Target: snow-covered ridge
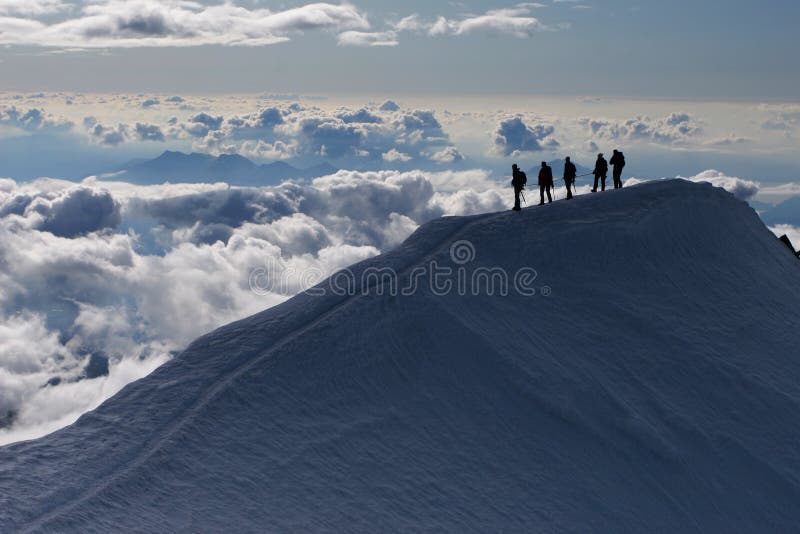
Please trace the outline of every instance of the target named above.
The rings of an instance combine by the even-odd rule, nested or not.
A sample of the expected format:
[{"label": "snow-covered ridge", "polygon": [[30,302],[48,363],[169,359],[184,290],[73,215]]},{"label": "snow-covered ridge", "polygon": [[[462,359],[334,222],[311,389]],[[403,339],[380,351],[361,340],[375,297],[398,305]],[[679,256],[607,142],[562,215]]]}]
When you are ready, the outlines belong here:
[{"label": "snow-covered ridge", "polygon": [[[800,287],[800,265],[746,204],[712,186],[673,179],[511,213],[439,219],[422,227],[398,249],[351,268],[356,278],[369,268],[390,268],[402,282],[431,263],[465,269],[496,268],[508,273],[535,268],[534,296],[511,290],[507,296],[438,291],[423,283],[410,295],[379,294],[377,280],[366,293],[305,295],[198,339],[179,357],[123,391],[72,426],[40,440],[0,448],[0,523],[12,530],[182,530],[311,531],[330,530],[566,531],[789,530],[800,521],[800,363],[797,359]],[[467,241],[475,253],[471,262],[453,264],[452,245]]]}]

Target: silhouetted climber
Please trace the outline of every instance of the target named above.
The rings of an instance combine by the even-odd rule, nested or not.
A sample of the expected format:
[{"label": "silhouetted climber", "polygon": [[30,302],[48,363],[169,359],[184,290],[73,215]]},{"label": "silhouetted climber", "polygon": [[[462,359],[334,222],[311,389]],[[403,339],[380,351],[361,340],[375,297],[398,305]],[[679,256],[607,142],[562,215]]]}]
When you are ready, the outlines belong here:
[{"label": "silhouetted climber", "polygon": [[575,183],[577,170],[576,166],[572,163],[570,157],[566,157],[565,160],[564,172],[563,177],[567,191],[567,199],[573,199],[572,188]]},{"label": "silhouetted climber", "polygon": [[594,186],[591,192],[597,192],[598,182],[598,178],[601,182],[602,191],[606,190],[605,189],[605,184],[607,176],[608,170],[608,164],[602,153],[598,155],[593,173],[594,175]]},{"label": "silhouetted climber", "polygon": [[521,211],[520,202],[520,196],[527,182],[527,177],[525,173],[518,168],[517,164],[512,164],[512,184],[515,194],[515,203],[513,209],[515,211]]},{"label": "silhouetted climber", "polygon": [[539,172],[538,179],[538,184],[540,188],[540,201],[539,205],[543,205],[545,192],[547,193],[548,202],[552,203],[551,189],[554,183],[552,169],[546,162],[542,162],[542,166]]},{"label": "silhouetted climber", "polygon": [[625,166],[625,161],[624,154],[620,151],[614,149],[614,153],[612,157],[609,161],[609,163],[613,168],[613,172],[614,188],[618,189],[622,188],[622,181],[621,179],[622,171]]}]

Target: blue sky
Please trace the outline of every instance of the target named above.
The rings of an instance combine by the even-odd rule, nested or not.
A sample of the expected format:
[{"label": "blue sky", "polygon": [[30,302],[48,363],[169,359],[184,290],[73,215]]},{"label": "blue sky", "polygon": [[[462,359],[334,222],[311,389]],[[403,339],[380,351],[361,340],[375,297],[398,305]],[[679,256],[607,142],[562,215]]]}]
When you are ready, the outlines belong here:
[{"label": "blue sky", "polygon": [[[82,3],[56,0],[0,0],[5,47],[0,54],[5,73],[1,89],[20,91],[41,90],[227,92],[290,91],[332,93],[384,93],[554,94],[717,99],[800,99],[800,60],[796,51],[795,27],[800,17],[800,5],[789,0],[728,2],[719,0],[696,2],[681,0],[667,2],[618,0],[546,1],[542,5],[476,1],[438,2],[376,0],[351,4],[368,25],[345,19],[311,30],[306,22],[282,25],[275,34],[289,41],[263,46],[184,46],[205,41],[192,37],[175,46],[169,43],[170,26],[155,28],[165,46],[137,46],[134,24],[86,28],[90,20],[105,17],[132,20],[158,12],[152,8],[176,3],[151,0],[94,2],[94,12],[81,11]],[[502,25],[430,35],[430,26],[441,16],[453,23],[503,10],[518,10],[511,18],[536,19],[541,26],[527,29],[523,38]],[[338,46],[342,32],[350,30],[374,34],[391,32],[397,20],[416,14],[421,27],[392,36],[397,46]],[[234,5],[254,12],[266,8],[276,14],[306,3],[234,0]],[[71,20],[74,26],[49,29],[42,35],[18,28],[32,22],[49,24]],[[205,0],[184,13],[202,12],[200,5],[219,5]],[[130,42],[119,45],[125,31]],[[49,46],[30,46],[33,41]]]}]

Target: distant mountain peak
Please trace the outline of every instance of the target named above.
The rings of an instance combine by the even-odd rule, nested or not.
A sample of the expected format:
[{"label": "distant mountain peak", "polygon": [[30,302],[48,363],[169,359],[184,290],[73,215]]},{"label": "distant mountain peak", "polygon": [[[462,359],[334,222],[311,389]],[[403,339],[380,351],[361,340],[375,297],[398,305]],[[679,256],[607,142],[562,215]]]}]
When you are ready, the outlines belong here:
[{"label": "distant mountain peak", "polygon": [[253,164],[253,162],[247,158],[239,154],[222,154],[216,158],[219,161],[240,161],[247,162]]},{"label": "distant mountain peak", "polygon": [[337,172],[336,168],[326,162],[307,169],[299,169],[282,160],[260,165],[239,154],[223,154],[216,156],[204,153],[194,152],[188,154],[178,151],[166,150],[155,159],[131,162],[125,169],[124,179],[143,185],[169,182],[187,182],[191,183],[224,181],[233,185],[254,186],[276,185],[286,180],[295,179],[310,179]]}]

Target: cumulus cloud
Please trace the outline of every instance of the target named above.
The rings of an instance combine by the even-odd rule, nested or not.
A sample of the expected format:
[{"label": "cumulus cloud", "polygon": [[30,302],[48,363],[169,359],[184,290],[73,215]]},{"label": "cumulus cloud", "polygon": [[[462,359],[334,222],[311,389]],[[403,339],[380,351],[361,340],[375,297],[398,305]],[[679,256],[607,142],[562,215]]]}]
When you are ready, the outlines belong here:
[{"label": "cumulus cloud", "polygon": [[380,111],[389,112],[394,112],[400,110],[400,106],[395,102],[391,100],[387,100],[379,107]]},{"label": "cumulus cloud", "polygon": [[191,137],[205,137],[211,131],[220,129],[224,120],[222,116],[212,116],[206,113],[199,113],[191,118],[179,127]]},{"label": "cumulus cloud", "polygon": [[411,156],[400,152],[396,149],[393,148],[387,152],[382,155],[382,157],[384,160],[389,162],[402,161],[406,162],[412,160]]},{"label": "cumulus cloud", "polygon": [[431,160],[444,164],[450,164],[462,161],[465,159],[463,155],[457,148],[453,146],[449,146],[440,151],[435,153],[430,156]]},{"label": "cumulus cloud", "polygon": [[755,196],[759,191],[759,184],[755,182],[735,177],[728,176],[720,171],[712,170],[708,170],[687,179],[696,182],[702,182],[709,183],[717,187],[723,188],[741,200],[747,200]]},{"label": "cumulus cloud", "polygon": [[143,141],[152,141],[161,142],[165,141],[165,137],[160,127],[156,125],[148,124],[136,123],[135,127],[135,131],[137,139]]},{"label": "cumulus cloud", "polygon": [[19,109],[15,106],[3,106],[0,110],[0,125],[8,126],[21,129],[27,131],[39,131],[62,132],[70,130],[73,126],[72,122],[66,119],[52,115],[39,108],[33,108],[26,110]]},{"label": "cumulus cloud", "polygon": [[641,116],[622,121],[616,121],[584,118],[579,121],[581,125],[588,128],[595,137],[608,140],[618,140],[652,142],[664,144],[677,144],[685,142],[702,134],[703,130],[702,125],[694,116],[686,113],[672,113],[664,117],[655,119],[645,116]]},{"label": "cumulus cloud", "polygon": [[5,15],[37,16],[55,13],[66,10],[70,5],[61,0],[0,0],[0,14]]},{"label": "cumulus cloud", "polygon": [[356,123],[377,124],[383,122],[383,119],[379,116],[371,112],[365,108],[361,108],[356,110],[350,110],[346,109],[338,113],[336,116],[346,123]]},{"label": "cumulus cloud", "polygon": [[137,141],[164,142],[167,138],[160,126],[152,124],[138,122],[133,125],[122,123],[115,125],[106,125],[101,123],[94,117],[84,117],[83,123],[88,135],[90,142],[105,146],[114,147],[130,141]]},{"label": "cumulus cloud", "polygon": [[130,128],[125,124],[119,124],[115,126],[109,126],[99,123],[95,117],[86,117],[84,120],[84,125],[87,129],[88,136],[91,142],[96,144],[108,146],[117,146],[125,142],[130,139]]},{"label": "cumulus cloud", "polygon": [[341,108],[331,111],[294,103],[263,108],[258,112],[224,118],[201,114],[171,126],[168,135],[193,139],[195,149],[215,154],[236,153],[248,156],[284,159],[301,156],[322,158],[354,165],[359,161],[428,162],[460,161],[450,142],[449,137],[432,111],[424,110],[402,110],[393,103],[385,103],[379,107]]},{"label": "cumulus cloud", "polygon": [[[715,170],[706,170],[696,175],[689,177],[678,176],[678,178],[700,183],[708,183],[712,185],[726,190],[741,200],[748,200],[760,193],[760,184],[756,182],[736,177],[729,176],[722,172]],[[644,178],[640,178],[632,177],[625,180],[625,185],[630,186],[646,182],[651,180]]]},{"label": "cumulus cloud", "polygon": [[786,183],[784,184],[780,184],[762,187],[760,190],[760,195],[777,200],[784,200],[790,197],[796,196],[800,196],[800,183]]},{"label": "cumulus cloud", "polygon": [[518,38],[529,38],[535,33],[552,29],[537,18],[531,16],[532,8],[541,6],[541,4],[525,3],[512,8],[492,10],[488,11],[484,14],[475,16],[468,16],[459,20],[454,20],[443,17],[439,17],[435,23],[429,28],[429,34],[434,36],[443,35],[464,35],[479,32],[487,32],[512,36]]},{"label": "cumulus cloud", "polygon": [[[79,184],[54,180],[39,180],[28,183],[0,180],[0,310],[0,443],[37,437],[74,421],[79,414],[93,408],[127,383],[149,373],[195,337],[218,326],[275,305],[325,275],[397,245],[424,222],[441,215],[468,214],[502,209],[508,200],[484,171],[430,173],[389,171],[371,172],[342,171],[304,185],[288,183],[276,187],[240,188],[219,184],[185,184],[144,186],[88,179]],[[254,292],[251,287],[253,270],[266,268],[257,288],[267,290]],[[91,370],[98,362],[108,366],[108,374]],[[304,279],[296,273],[313,273],[315,277]]]},{"label": "cumulus cloud", "polygon": [[789,134],[795,130],[800,124],[800,105],[796,104],[763,104],[758,107],[759,110],[766,112],[772,117],[762,122],[761,127],[766,130],[782,131]]},{"label": "cumulus cloud", "polygon": [[70,190],[52,199],[45,196],[38,197],[27,208],[27,212],[36,214],[42,217],[41,223],[37,226],[43,231],[50,232],[57,236],[70,238],[105,229],[113,229],[121,223],[120,206],[111,196],[108,192],[92,190],[88,188],[79,187]]},{"label": "cumulus cloud", "polygon": [[417,14],[387,21],[383,28],[373,29],[365,13],[349,3],[336,4],[321,2],[276,10],[245,6],[233,1],[211,4],[182,0],[91,0],[79,5],[61,0],[0,0],[0,40],[0,44],[54,47],[70,49],[126,47],[149,47],[217,45],[234,46],[263,46],[287,41],[295,35],[312,30],[335,32],[339,46],[393,47],[399,45],[399,35],[405,32],[426,33],[433,36],[457,36],[483,32],[519,38],[527,38],[538,32],[558,29],[566,25],[548,26],[532,15],[534,9],[543,6],[536,3],[522,3],[509,8],[489,10],[482,14],[466,14],[459,17],[442,16],[427,21]]},{"label": "cumulus cloud", "polygon": [[[262,8],[249,9],[230,2],[208,5],[180,0],[99,0],[84,4],[77,16],[54,22],[19,17],[41,14],[30,9],[6,11],[19,16],[5,18],[0,23],[0,44],[94,48],[121,47],[225,45],[234,46],[262,46],[286,41],[295,33],[313,30],[345,31],[370,29],[367,17],[355,7],[349,4],[314,3],[278,11]],[[33,0],[33,4],[43,7],[60,5],[62,3]],[[22,5],[22,2],[6,1],[7,6]]]},{"label": "cumulus cloud", "polygon": [[379,32],[368,32],[353,30],[343,32],[338,35],[338,45],[343,46],[391,47],[399,45],[397,33],[393,31]]},{"label": "cumulus cloud", "polygon": [[553,136],[555,129],[552,125],[539,122],[532,125],[527,125],[520,116],[516,116],[502,120],[495,131],[494,140],[494,150],[498,155],[505,156],[516,155],[527,152],[537,152],[556,148],[561,145]]}]

